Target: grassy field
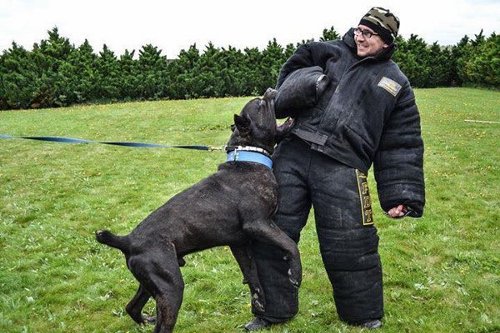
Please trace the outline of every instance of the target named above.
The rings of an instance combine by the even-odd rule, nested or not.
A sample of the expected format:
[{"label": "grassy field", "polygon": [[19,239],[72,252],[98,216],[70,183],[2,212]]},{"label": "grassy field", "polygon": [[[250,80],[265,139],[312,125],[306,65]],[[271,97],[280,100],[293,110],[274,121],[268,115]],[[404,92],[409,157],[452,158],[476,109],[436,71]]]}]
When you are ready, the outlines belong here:
[{"label": "grassy field", "polygon": [[[138,327],[124,312],[124,307],[136,289],[136,282],[127,269],[121,253],[99,244],[94,239],[94,230],[108,228],[118,233],[128,233],[137,223],[174,194],[213,172],[225,158],[224,153],[169,149],[141,149],[93,144],[70,145],[15,139],[0,139],[0,332],[152,332],[152,326]],[[421,114],[426,153],[425,157],[427,200],[425,216],[420,219],[389,220],[377,208],[375,218],[381,240],[380,250],[384,268],[385,303],[386,311],[382,332],[500,332],[500,147],[500,93],[486,90],[454,88],[415,91]],[[65,136],[104,141],[134,141],[170,144],[199,144],[221,146],[226,143],[233,114],[238,112],[248,98],[188,100],[85,106],[49,110],[0,112],[0,134]],[[177,332],[241,332],[243,323],[251,319],[249,296],[246,286],[241,284],[241,274],[227,247],[223,247],[187,256],[187,264],[182,270],[186,286],[183,303],[176,327]],[[296,319],[268,332],[361,332],[341,323],[336,316],[329,283],[323,270],[312,215],[300,243],[304,269],[304,279],[300,294],[300,311]],[[147,312],[154,313],[154,305],[151,301],[146,307]],[[494,123],[468,122],[464,120],[490,121]],[[376,188],[371,177],[372,193]],[[378,206],[375,192],[374,206]]]}]

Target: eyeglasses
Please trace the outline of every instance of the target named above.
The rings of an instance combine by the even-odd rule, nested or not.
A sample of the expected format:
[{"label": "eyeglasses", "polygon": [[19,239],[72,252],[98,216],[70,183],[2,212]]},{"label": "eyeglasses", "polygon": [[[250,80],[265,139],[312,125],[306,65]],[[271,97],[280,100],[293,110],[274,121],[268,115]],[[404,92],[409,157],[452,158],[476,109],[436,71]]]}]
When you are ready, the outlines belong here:
[{"label": "eyeglasses", "polygon": [[354,31],[354,35],[358,36],[363,35],[363,37],[368,39],[372,37],[374,35],[379,35],[379,34],[372,32],[368,30],[364,30],[357,28],[355,28]]}]

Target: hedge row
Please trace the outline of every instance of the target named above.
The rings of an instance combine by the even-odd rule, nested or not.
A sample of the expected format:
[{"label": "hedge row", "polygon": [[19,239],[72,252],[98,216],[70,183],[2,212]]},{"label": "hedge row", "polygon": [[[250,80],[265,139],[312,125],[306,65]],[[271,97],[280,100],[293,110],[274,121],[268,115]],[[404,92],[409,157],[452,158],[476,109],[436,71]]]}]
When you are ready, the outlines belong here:
[{"label": "hedge row", "polygon": [[[168,60],[158,48],[150,44],[143,46],[138,53],[126,50],[123,55],[117,56],[105,45],[97,55],[87,40],[77,48],[66,38],[60,35],[56,27],[48,32],[48,38],[38,43],[29,51],[13,42],[11,47],[0,55],[0,110],[64,106],[73,104],[112,101],[167,99],[181,99],[206,97],[245,96],[261,94],[267,87],[274,86],[280,67],[299,45],[307,41],[283,47],[275,40],[269,41],[265,49],[249,48],[242,50],[231,47],[219,48],[209,43],[202,52],[194,45],[180,52],[177,59]],[[424,40],[413,34],[407,41],[399,36],[397,40],[398,48],[393,58],[400,66],[415,87],[457,86],[466,85],[484,86],[498,88],[500,84],[500,38],[495,33],[486,38],[481,31],[473,40],[466,36],[456,45],[444,47],[437,44],[427,45]],[[331,40],[340,36],[332,27],[324,30],[320,40]]]}]

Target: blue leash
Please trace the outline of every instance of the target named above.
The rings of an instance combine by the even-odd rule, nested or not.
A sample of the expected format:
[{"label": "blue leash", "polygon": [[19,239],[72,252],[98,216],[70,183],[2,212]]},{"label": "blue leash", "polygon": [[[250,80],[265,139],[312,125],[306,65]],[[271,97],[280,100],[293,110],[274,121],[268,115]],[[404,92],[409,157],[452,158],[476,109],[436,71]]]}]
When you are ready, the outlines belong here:
[{"label": "blue leash", "polygon": [[183,149],[202,150],[206,151],[221,150],[224,148],[222,147],[214,147],[203,145],[165,145],[149,143],[133,142],[120,142],[98,141],[93,141],[84,139],[64,137],[44,136],[21,136],[17,137],[9,135],[4,134],[0,134],[0,139],[22,139],[42,141],[51,142],[61,143],[78,144],[87,144],[96,143],[101,144],[122,146],[126,147],[145,148],[174,148]]},{"label": "blue leash", "polygon": [[[121,142],[99,141],[94,141],[83,139],[66,137],[44,136],[19,136],[17,137],[0,133],[0,139],[22,139],[60,143],[77,144],[99,144],[114,145],[126,147],[143,148],[172,148],[198,150],[209,151],[222,150],[228,147],[215,147],[203,145],[165,145],[149,143],[133,142]],[[272,159],[266,154],[260,151],[262,149],[254,150],[257,148],[234,147],[235,149],[227,152],[227,157],[226,162],[252,162],[261,164],[271,169],[273,165]]]}]

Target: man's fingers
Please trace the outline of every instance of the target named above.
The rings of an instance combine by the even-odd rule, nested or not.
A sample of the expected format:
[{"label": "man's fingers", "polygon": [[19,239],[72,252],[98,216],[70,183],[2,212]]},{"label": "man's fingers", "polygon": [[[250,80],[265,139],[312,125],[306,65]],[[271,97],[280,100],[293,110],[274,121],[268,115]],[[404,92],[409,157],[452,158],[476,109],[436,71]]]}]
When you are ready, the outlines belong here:
[{"label": "man's fingers", "polygon": [[406,213],[406,208],[402,205],[398,205],[398,206],[391,209],[387,212],[389,216],[394,218],[397,217],[401,217],[405,215]]}]

